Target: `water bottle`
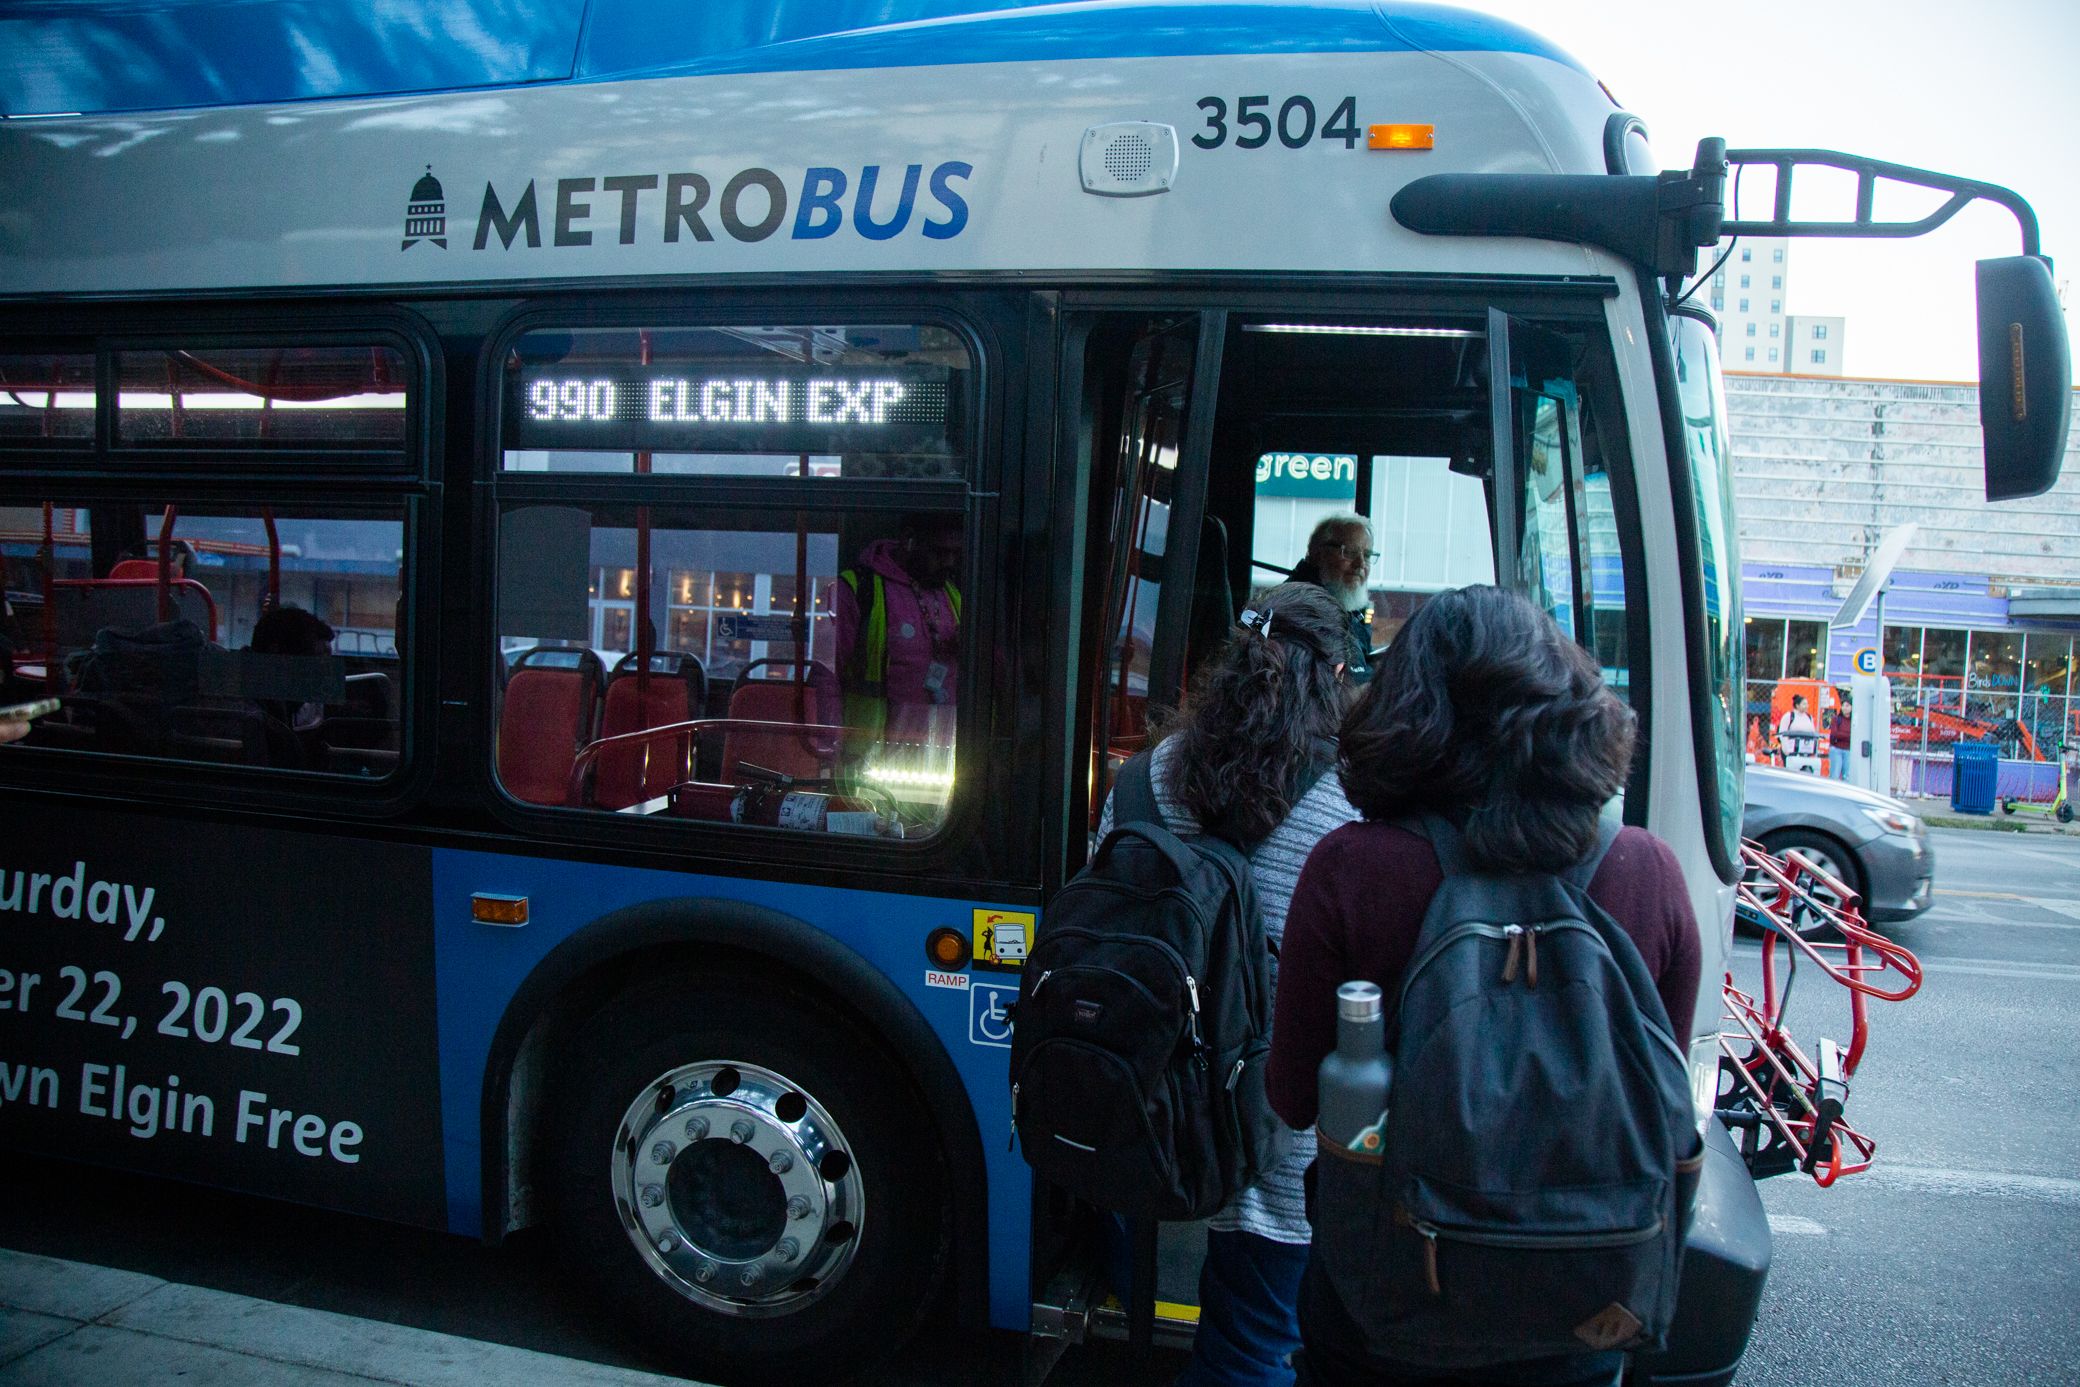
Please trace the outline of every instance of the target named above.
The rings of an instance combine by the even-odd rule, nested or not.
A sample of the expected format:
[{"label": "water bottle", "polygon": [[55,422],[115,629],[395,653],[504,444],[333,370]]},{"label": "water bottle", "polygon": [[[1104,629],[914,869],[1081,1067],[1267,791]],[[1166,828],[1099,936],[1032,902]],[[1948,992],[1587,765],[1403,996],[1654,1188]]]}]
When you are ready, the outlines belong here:
[{"label": "water bottle", "polygon": [[1367,1163],[1379,1163],[1383,1152],[1391,1076],[1391,1059],[1386,1050],[1381,989],[1375,983],[1353,980],[1338,988],[1338,1045],[1320,1064],[1318,1132],[1321,1152]]}]

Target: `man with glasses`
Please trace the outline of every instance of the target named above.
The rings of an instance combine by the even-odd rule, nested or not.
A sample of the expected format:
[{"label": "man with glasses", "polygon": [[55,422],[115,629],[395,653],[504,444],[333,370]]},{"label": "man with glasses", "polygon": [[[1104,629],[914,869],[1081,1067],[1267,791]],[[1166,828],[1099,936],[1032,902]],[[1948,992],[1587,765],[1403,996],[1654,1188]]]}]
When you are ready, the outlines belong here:
[{"label": "man with glasses", "polygon": [[1371,561],[1377,557],[1369,522],[1363,517],[1349,512],[1327,516],[1315,526],[1310,536],[1306,557],[1291,571],[1292,580],[1314,583],[1329,592],[1345,612],[1351,652],[1347,662],[1347,674],[1354,683],[1362,685],[1371,677],[1370,651],[1371,647],[1369,573]]}]

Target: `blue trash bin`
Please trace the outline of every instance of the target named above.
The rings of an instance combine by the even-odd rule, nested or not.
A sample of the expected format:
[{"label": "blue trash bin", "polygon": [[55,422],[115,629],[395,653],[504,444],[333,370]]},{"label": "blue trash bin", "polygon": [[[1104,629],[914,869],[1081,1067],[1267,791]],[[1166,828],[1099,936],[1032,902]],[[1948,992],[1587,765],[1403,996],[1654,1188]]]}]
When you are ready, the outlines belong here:
[{"label": "blue trash bin", "polygon": [[1998,774],[1998,748],[1996,744],[1958,743],[1953,747],[1953,785],[1950,803],[1953,809],[1964,813],[1991,814],[1995,808]]}]

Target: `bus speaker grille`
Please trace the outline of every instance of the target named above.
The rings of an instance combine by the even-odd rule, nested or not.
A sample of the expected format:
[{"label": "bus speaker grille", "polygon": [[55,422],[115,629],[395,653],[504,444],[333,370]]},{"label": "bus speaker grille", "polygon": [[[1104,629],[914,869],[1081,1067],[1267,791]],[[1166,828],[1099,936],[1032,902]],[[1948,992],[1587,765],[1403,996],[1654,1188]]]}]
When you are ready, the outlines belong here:
[{"label": "bus speaker grille", "polygon": [[1178,140],[1173,126],[1149,122],[1122,122],[1091,127],[1085,132],[1081,147],[1080,170],[1084,190],[1095,195],[1118,197],[1144,196],[1167,191],[1174,181],[1178,163]]}]

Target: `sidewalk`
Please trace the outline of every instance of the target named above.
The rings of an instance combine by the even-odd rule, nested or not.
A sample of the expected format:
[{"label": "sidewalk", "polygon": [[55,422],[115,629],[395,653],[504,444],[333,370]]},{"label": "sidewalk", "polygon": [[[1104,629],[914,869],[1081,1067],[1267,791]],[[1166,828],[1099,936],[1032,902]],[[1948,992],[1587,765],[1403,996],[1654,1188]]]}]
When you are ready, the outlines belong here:
[{"label": "sidewalk", "polygon": [[2064,826],[2046,813],[2021,812],[2013,815],[2003,814],[1997,807],[1992,813],[1983,815],[1961,813],[1952,809],[1947,798],[1900,797],[1903,803],[1930,827],[1939,827],[2080,837],[2080,822]]},{"label": "sidewalk", "polygon": [[682,1379],[608,1367],[517,1348],[173,1283],[135,1273],[0,1249],[0,1387],[97,1387],[180,1380],[223,1387],[481,1387],[689,1387]]}]

